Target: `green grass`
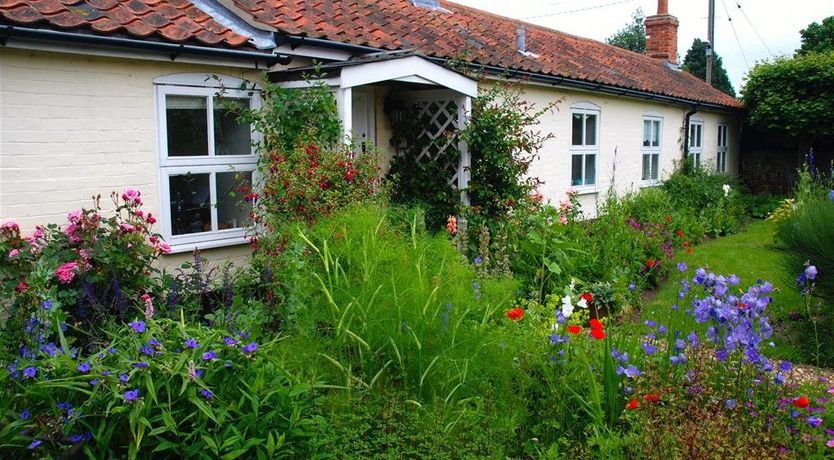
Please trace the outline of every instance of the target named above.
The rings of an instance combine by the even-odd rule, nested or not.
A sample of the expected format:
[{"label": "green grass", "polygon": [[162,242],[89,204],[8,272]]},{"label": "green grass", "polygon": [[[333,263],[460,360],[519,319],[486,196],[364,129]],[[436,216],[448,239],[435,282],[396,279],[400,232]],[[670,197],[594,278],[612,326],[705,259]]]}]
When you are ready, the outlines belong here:
[{"label": "green grass", "polygon": [[774,286],[773,301],[769,307],[769,315],[775,331],[772,340],[776,345],[767,353],[770,357],[808,363],[813,361],[801,345],[802,338],[807,336],[807,324],[803,321],[791,321],[789,317],[792,310],[804,316],[804,302],[793,281],[797,275],[787,271],[783,255],[775,245],[772,237],[773,227],[770,221],[757,220],[752,222],[740,233],[708,241],[693,248],[692,255],[681,251],[673,263],[686,262],[688,269],[684,275],[674,269],[669,278],[656,292],[656,297],[645,304],[642,310],[642,317],[672,322],[675,316],[670,307],[676,302],[680,279],[691,278],[696,268],[703,267],[718,274],[736,274],[741,280],[740,288],[745,289],[759,279],[770,281]]}]

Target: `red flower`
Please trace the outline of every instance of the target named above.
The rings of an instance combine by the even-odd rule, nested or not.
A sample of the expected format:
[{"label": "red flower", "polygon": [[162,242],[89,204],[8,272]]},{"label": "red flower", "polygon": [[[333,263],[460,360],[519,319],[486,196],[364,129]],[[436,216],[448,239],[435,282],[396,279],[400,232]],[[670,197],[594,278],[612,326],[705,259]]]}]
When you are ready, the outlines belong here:
[{"label": "red flower", "polygon": [[597,340],[601,340],[605,338],[606,335],[603,329],[592,329],[590,333],[590,334],[593,338]]},{"label": "red flower", "polygon": [[594,330],[601,330],[603,329],[603,325],[598,319],[594,318],[589,321],[591,329]]},{"label": "red flower", "polygon": [[639,404],[637,399],[632,399],[627,403],[626,408],[628,410],[634,410],[638,408]]},{"label": "red flower", "polygon": [[804,396],[797,397],[799,398],[794,399],[793,404],[795,407],[804,409],[804,408],[808,407],[809,403],[808,397]]},{"label": "red flower", "polygon": [[677,230],[677,235],[679,238],[683,238],[684,237],[684,233],[681,229]]},{"label": "red flower", "polygon": [[573,334],[571,335],[576,335],[580,333],[582,329],[582,327],[577,325],[569,325],[567,328],[568,333]]},{"label": "red flower", "polygon": [[666,215],[665,218],[666,222],[669,223],[673,220],[672,219],[671,215]]},{"label": "red flower", "polygon": [[592,293],[588,292],[585,292],[585,293],[581,295],[581,299],[583,299],[588,303],[590,304],[593,300],[593,296]]},{"label": "red flower", "polygon": [[687,247],[687,252],[688,254],[692,254],[692,249],[691,247]]},{"label": "red flower", "polygon": [[647,262],[647,266],[650,268],[652,268],[655,266],[656,262],[654,258],[649,258]]},{"label": "red flower", "polygon": [[259,196],[258,194],[253,192],[254,193],[248,193],[244,196],[244,200],[249,203],[253,203]]},{"label": "red flower", "polygon": [[650,393],[645,395],[646,402],[655,403],[659,402],[660,398],[660,394],[658,393]]},{"label": "red flower", "polygon": [[29,288],[29,287],[28,283],[24,280],[19,283],[15,288],[16,291],[20,293],[26,292]]},{"label": "red flower", "polygon": [[524,311],[520,307],[516,307],[507,311],[506,316],[506,317],[512,321],[516,322],[522,319],[524,315]]}]

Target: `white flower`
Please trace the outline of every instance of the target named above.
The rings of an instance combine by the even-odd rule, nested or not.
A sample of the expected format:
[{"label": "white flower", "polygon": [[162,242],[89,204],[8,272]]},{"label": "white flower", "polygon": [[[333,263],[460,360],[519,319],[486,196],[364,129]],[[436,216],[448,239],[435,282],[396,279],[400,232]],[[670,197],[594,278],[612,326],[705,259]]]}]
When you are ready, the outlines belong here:
[{"label": "white flower", "polygon": [[724,196],[727,197],[731,189],[731,186],[728,184],[724,184],[723,186]]},{"label": "white flower", "polygon": [[581,298],[579,302],[577,304],[578,307],[583,308],[587,308],[587,302],[585,298]]},{"label": "white flower", "polygon": [[572,313],[574,309],[574,307],[571,302],[571,298],[569,295],[562,298],[563,307],[562,305],[562,313],[565,318],[568,318]]}]

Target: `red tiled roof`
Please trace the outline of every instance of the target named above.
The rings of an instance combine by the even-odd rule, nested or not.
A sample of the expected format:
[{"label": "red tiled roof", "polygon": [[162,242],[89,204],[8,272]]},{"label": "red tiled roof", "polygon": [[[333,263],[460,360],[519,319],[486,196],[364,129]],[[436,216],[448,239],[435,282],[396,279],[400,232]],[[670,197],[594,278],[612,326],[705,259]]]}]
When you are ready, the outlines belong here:
[{"label": "red tiled roof", "polygon": [[136,38],[157,38],[175,43],[198,42],[205,45],[225,47],[242,47],[248,44],[249,37],[237,34],[219,23],[187,0],[0,0],[0,23],[40,28],[65,29],[82,29],[95,34],[121,34]]},{"label": "red tiled roof", "polygon": [[674,70],[655,59],[589,39],[526,23],[527,49],[539,57],[525,56],[515,50],[516,30],[522,22],[446,1],[440,3],[444,10],[432,10],[413,6],[411,0],[232,0],[236,6],[251,13],[256,20],[292,35],[304,34],[310,37],[392,50],[414,48],[429,56],[448,58],[462,57],[479,63],[647,92],[686,100],[732,107],[742,107],[740,101],[715,89],[688,73]]}]

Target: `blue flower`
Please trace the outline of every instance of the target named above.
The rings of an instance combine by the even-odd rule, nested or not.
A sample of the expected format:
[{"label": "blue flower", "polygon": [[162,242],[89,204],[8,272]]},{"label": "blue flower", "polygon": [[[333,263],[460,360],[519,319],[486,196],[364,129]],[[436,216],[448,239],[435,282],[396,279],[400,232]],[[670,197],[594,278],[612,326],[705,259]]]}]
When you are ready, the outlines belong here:
[{"label": "blue flower", "polygon": [[720,349],[716,351],[716,358],[717,360],[722,362],[727,360],[728,356],[728,351],[724,349]]},{"label": "blue flower", "polygon": [[783,385],[785,382],[785,376],[781,372],[777,372],[774,378],[774,382],[778,385]]},{"label": "blue flower", "polygon": [[142,354],[149,356],[153,356],[154,354],[154,349],[147,345],[143,344],[138,351]]},{"label": "blue flower", "polygon": [[29,409],[26,409],[21,412],[19,417],[20,417],[21,420],[26,420],[30,418],[31,417],[31,413]]},{"label": "blue flower", "polygon": [[107,350],[109,354],[114,354],[116,353],[116,349],[115,347],[111,347]]},{"label": "blue flower", "polygon": [[122,373],[121,375],[120,373],[119,380],[123,383],[127,383],[129,379],[129,378],[128,374]]},{"label": "blue flower", "polygon": [[687,269],[687,264],[684,262],[679,262],[677,265],[677,267],[678,271],[683,272],[685,272]]},{"label": "blue flower", "polygon": [[127,402],[132,402],[136,400],[139,396],[139,390],[137,389],[132,389],[134,390],[129,390],[125,392],[124,397]]},{"label": "blue flower", "polygon": [[807,417],[806,421],[808,425],[814,428],[818,427],[822,424],[822,420],[819,416],[815,415],[810,415],[812,416]]},{"label": "blue flower", "polygon": [[674,365],[683,365],[687,362],[685,354],[681,353],[677,354],[679,355],[674,355],[670,357],[670,362]]},{"label": "blue flower", "polygon": [[808,280],[814,280],[816,277],[818,272],[816,267],[814,265],[810,265],[805,269],[804,274]]},{"label": "blue flower", "polygon": [[697,333],[693,330],[687,337],[687,339],[692,347],[697,349],[699,347],[700,343]]},{"label": "blue flower", "polygon": [[779,367],[782,372],[789,372],[792,368],[792,363],[789,361],[785,360],[781,362]]},{"label": "blue flower", "polygon": [[658,326],[658,333],[662,335],[663,335],[667,334],[668,330],[666,327],[666,326],[661,324],[661,325]]},{"label": "blue flower", "polygon": [[207,399],[211,399],[215,396],[214,395],[210,390],[205,389],[201,389],[200,392],[203,397]]},{"label": "blue flower", "polygon": [[27,367],[23,370],[23,377],[26,378],[33,378],[36,376],[37,372],[37,367],[31,366]]},{"label": "blue flower", "polygon": [[40,440],[36,439],[32,441],[28,447],[29,450],[33,450],[35,449],[42,444],[42,440]]},{"label": "blue flower", "polygon": [[94,386],[96,386],[99,382],[99,380],[97,379],[93,379],[89,381],[89,385]]},{"label": "blue flower", "polygon": [[154,338],[152,337],[147,341],[148,345],[155,347],[159,347],[162,345]]},{"label": "blue flower", "polygon": [[483,262],[483,260],[482,256],[478,255],[474,260],[475,265],[480,266]]},{"label": "blue flower", "polygon": [[253,342],[252,342],[242,348],[243,353],[248,355],[254,353],[258,348],[258,347],[257,343]]},{"label": "blue flower", "polygon": [[56,407],[61,410],[68,412],[71,412],[73,409],[72,405],[68,402],[62,402],[60,401],[56,403]]},{"label": "blue flower", "polygon": [[91,366],[89,362],[85,361],[77,366],[77,369],[79,373],[86,374],[90,372]]},{"label": "blue flower", "polygon": [[216,356],[217,356],[215,351],[209,351],[204,353],[203,352],[202,359],[205,361],[210,361],[216,358]]},{"label": "blue flower", "polygon": [[184,342],[184,346],[187,348],[194,349],[198,348],[199,344],[198,343],[195,339],[191,338],[189,338]]},{"label": "blue flower", "polygon": [[652,328],[656,327],[656,322],[653,320],[646,320],[644,323],[647,327]]},{"label": "blue flower", "polygon": [[238,343],[238,341],[232,337],[226,336],[223,340],[225,345],[231,347],[236,347]]},{"label": "blue flower", "polygon": [[637,285],[633,282],[631,282],[628,286],[628,290],[631,292],[635,292],[637,289]]},{"label": "blue flower", "polygon": [[136,332],[139,333],[144,333],[146,329],[146,325],[145,322],[141,321],[135,321],[137,322],[132,322],[128,323],[128,326]]},{"label": "blue flower", "polygon": [[641,346],[646,355],[650,356],[654,354],[657,350],[657,348],[651,344],[652,343],[645,341]]},{"label": "blue flower", "polygon": [[49,300],[45,300],[44,302],[43,300],[42,306],[44,310],[49,311],[53,305],[53,302]]},{"label": "blue flower", "polygon": [[730,410],[732,410],[736,407],[737,403],[735,399],[729,399],[725,401],[725,407]]},{"label": "blue flower", "polygon": [[148,363],[144,361],[140,361],[140,362],[135,363],[134,362],[133,367],[138,368],[146,368],[148,367]]}]

